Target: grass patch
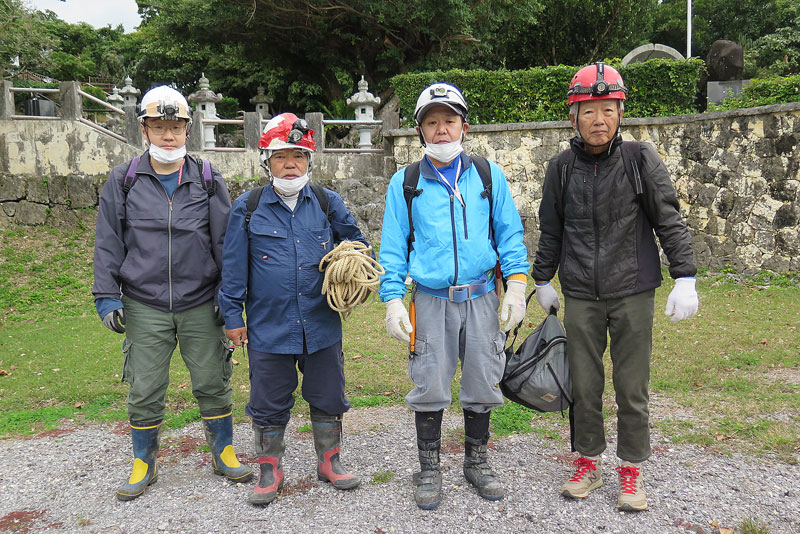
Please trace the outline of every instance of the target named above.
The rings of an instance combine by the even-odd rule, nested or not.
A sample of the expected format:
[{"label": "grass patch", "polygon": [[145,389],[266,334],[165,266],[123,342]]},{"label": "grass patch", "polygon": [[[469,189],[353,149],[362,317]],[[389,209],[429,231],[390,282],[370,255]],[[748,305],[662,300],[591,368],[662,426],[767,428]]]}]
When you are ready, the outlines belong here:
[{"label": "grass patch", "polygon": [[745,518],[740,524],[738,530],[740,532],[743,534],[770,534],[771,532],[767,524],[758,519],[754,518]]},{"label": "grass patch", "polygon": [[[774,455],[789,463],[796,463],[800,442],[800,300],[800,275],[761,272],[751,277],[739,276],[732,268],[719,273],[700,272],[698,280],[701,308],[696,318],[673,324],[662,314],[672,283],[666,272],[664,286],[657,290],[650,391],[667,401],[675,412],[653,410],[653,423],[675,443],[688,442],[721,449]],[[21,434],[56,428],[62,419],[97,421],[126,420],[127,385],[120,382],[122,362],[121,345],[123,338],[103,328],[95,312],[91,295],[93,230],[13,227],[0,229],[0,368],[0,411],[0,435]],[[407,348],[386,335],[384,323],[385,306],[375,298],[355,309],[343,325],[347,396],[354,408],[402,404],[412,385],[407,376]],[[558,413],[542,414],[508,403],[492,413],[492,430],[496,437],[514,432],[534,433],[548,439],[564,439],[569,424]],[[177,350],[172,359],[167,397],[167,427],[177,427],[200,419],[186,366]],[[232,383],[235,421],[245,421],[244,407],[249,398],[248,361],[245,353],[237,351]],[[607,382],[603,410],[609,419],[616,416],[609,355],[605,356]],[[535,302],[529,307],[517,344],[545,317]],[[306,414],[308,407],[297,391],[293,415]],[[460,410],[457,401],[460,373],[452,383],[453,410]]]},{"label": "grass patch", "polygon": [[390,471],[382,470],[378,470],[372,474],[371,484],[376,485],[380,484],[387,483],[393,479],[394,473]]}]

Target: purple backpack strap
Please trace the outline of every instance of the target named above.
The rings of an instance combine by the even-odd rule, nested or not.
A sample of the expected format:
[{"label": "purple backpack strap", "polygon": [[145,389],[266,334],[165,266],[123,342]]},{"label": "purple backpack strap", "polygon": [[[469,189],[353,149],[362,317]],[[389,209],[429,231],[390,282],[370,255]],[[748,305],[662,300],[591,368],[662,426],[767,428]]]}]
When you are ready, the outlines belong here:
[{"label": "purple backpack strap", "polygon": [[137,178],[136,171],[140,158],[140,156],[136,156],[132,159],[122,183],[122,188],[124,196],[128,196],[127,195],[129,191],[136,181]]},{"label": "purple backpack strap", "polygon": [[215,185],[211,170],[211,166],[208,160],[202,160],[202,171],[203,187],[207,192],[209,197],[213,196],[215,192]]}]

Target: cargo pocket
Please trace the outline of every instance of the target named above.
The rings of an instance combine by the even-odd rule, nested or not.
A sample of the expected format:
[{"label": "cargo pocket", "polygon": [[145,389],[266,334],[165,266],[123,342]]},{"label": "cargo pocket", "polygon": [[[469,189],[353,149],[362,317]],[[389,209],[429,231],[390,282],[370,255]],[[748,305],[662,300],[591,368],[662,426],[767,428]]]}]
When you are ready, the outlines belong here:
[{"label": "cargo pocket", "polygon": [[495,356],[492,360],[493,364],[489,370],[489,379],[491,384],[495,385],[499,385],[504,373],[506,360],[505,347],[505,342],[506,338],[504,332],[497,332],[492,340],[492,349]]},{"label": "cargo pocket", "polygon": [[131,360],[132,343],[126,337],[123,341],[122,345],[123,359],[123,369],[121,382],[126,382],[132,385],[133,383],[133,364]]},{"label": "cargo pocket", "polygon": [[222,371],[222,377],[226,385],[230,380],[232,375],[233,369],[232,354],[230,359],[228,356],[228,348],[231,342],[224,336],[220,338],[221,351]]},{"label": "cargo pocket", "polygon": [[417,336],[415,340],[415,355],[409,355],[408,371],[409,377],[416,387],[422,387],[426,384],[425,377],[429,375],[432,370],[430,367],[431,358],[427,350],[427,341]]}]

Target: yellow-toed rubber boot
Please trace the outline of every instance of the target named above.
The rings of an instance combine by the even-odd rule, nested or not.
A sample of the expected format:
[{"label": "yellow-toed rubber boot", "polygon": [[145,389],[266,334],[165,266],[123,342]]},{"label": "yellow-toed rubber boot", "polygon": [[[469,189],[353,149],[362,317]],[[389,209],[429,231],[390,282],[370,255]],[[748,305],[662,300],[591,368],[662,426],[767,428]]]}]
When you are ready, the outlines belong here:
[{"label": "yellow-toed rubber boot", "polygon": [[234,482],[247,482],[254,476],[251,468],[241,464],[237,458],[232,444],[233,430],[232,413],[230,412],[224,415],[216,416],[202,417],[205,435],[212,453],[212,461],[214,473],[225,477]]},{"label": "yellow-toed rubber boot", "polygon": [[128,481],[116,490],[116,496],[121,501],[133,500],[143,494],[146,488],[157,481],[157,455],[159,447],[159,438],[160,423],[156,426],[138,427],[131,425],[131,434],[133,446],[134,458],[132,472]]}]

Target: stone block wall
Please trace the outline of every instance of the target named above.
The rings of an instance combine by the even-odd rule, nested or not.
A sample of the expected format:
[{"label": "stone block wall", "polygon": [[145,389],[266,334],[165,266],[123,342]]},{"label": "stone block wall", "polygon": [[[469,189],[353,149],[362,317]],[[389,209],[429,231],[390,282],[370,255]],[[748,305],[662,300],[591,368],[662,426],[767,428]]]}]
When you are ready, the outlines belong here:
[{"label": "stone block wall", "polygon": [[[651,142],[658,150],[672,174],[684,215],[694,236],[694,246],[699,266],[715,270],[730,267],[744,273],[766,269],[778,272],[800,271],[800,102],[751,109],[675,117],[624,120],[623,137]],[[84,224],[93,226],[98,195],[110,169],[141,151],[75,121],[36,121],[0,120],[0,224]],[[495,160],[504,170],[524,223],[526,244],[533,255],[538,238],[538,213],[543,179],[549,159],[565,148],[573,134],[568,122],[474,125],[467,134],[466,150]],[[315,154],[312,176],[340,193],[370,240],[379,240],[386,187],[394,171],[423,156],[415,130],[397,129],[384,132],[384,154]],[[264,181],[256,150],[241,152],[199,152],[194,154],[211,161],[224,174],[233,198]]]}]

